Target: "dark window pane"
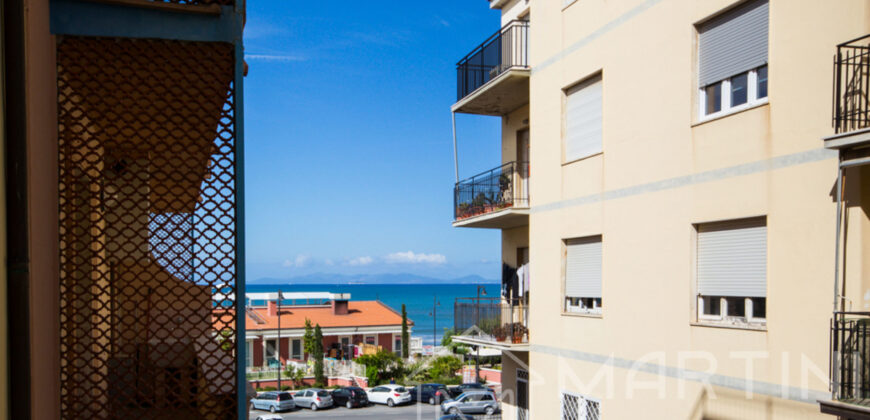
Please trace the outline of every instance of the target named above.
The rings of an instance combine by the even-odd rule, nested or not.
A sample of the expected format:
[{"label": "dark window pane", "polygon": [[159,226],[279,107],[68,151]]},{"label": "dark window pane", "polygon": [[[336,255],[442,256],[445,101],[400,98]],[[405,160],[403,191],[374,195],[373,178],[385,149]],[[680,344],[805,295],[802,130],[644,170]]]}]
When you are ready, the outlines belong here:
[{"label": "dark window pane", "polygon": [[741,105],[747,102],[748,96],[748,73],[744,73],[731,78],[731,105],[732,107]]},{"label": "dark window pane", "polygon": [[757,98],[764,98],[768,95],[767,91],[768,79],[768,69],[766,65],[757,69]]},{"label": "dark window pane", "polygon": [[726,297],[727,307],[727,315],[733,317],[745,317],[745,298],[741,297]]},{"label": "dark window pane", "polygon": [[721,315],[720,301],[720,297],[712,296],[714,297],[706,296],[703,299],[703,315]]},{"label": "dark window pane", "polygon": [[766,318],[766,298],[752,298],[753,309],[752,314],[753,318]]},{"label": "dark window pane", "polygon": [[721,83],[716,83],[716,84],[708,86],[705,89],[706,94],[705,111],[705,115],[708,115],[717,112],[721,110]]}]

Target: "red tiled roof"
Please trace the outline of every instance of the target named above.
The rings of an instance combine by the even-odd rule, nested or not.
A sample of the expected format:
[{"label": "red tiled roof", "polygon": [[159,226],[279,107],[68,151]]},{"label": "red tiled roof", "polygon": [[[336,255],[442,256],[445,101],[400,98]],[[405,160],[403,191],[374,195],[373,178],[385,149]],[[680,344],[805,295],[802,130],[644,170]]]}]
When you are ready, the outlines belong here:
[{"label": "red tiled roof", "polygon": [[[345,315],[335,315],[331,306],[305,307],[296,307],[290,306],[281,308],[281,329],[287,329],[304,328],[305,320],[309,319],[312,325],[319,324],[322,328],[341,327],[388,326],[401,325],[401,315],[380,301],[349,301],[349,313]],[[246,330],[250,331],[278,329],[278,316],[269,316],[267,307],[250,308],[264,323],[257,322],[249,316],[246,316]],[[224,311],[219,309],[216,313],[216,318],[220,318],[218,314]],[[413,326],[413,322],[409,319],[408,324]]]}]

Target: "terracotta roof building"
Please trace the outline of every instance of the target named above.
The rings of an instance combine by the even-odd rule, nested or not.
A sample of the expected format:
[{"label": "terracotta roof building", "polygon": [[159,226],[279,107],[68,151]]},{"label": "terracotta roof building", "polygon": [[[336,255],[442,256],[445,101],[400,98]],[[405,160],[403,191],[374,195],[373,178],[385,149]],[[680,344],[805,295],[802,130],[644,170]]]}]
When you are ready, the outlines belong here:
[{"label": "terracotta roof building", "polygon": [[[367,351],[372,351],[378,347],[401,354],[401,330],[402,318],[400,313],[380,301],[350,301],[350,294],[314,293],[283,293],[280,308],[276,293],[247,293],[248,306],[246,319],[247,367],[274,367],[291,361],[301,362],[307,359],[303,346],[306,319],[311,321],[311,326],[320,325],[324,337],[323,342],[326,357],[341,359],[352,359]],[[409,320],[409,333],[414,321]],[[280,329],[280,346],[278,341]]]}]

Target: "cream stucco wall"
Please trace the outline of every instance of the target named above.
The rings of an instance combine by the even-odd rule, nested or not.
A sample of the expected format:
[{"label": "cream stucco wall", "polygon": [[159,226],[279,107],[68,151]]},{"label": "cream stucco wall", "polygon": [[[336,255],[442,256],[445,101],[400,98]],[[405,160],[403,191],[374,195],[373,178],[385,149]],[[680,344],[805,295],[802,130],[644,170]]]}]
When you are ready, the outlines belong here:
[{"label": "cream stucco wall", "polygon": [[[831,58],[836,44],[870,32],[870,2],[862,0],[822,1],[770,0],[769,103],[713,121],[698,124],[696,89],[696,32],[694,24],[735,3],[731,0],[634,0],[628,1],[580,0],[563,10],[561,0],[531,1],[531,80],[529,118],[531,122],[532,209],[529,234],[533,287],[531,306],[531,413],[535,419],[559,419],[559,392],[578,392],[600,400],[604,418],[693,419],[731,409],[730,418],[823,418],[813,400],[827,394],[828,336],[833,287],[835,208],[831,195],[836,175],[836,154],[822,149],[822,137],[831,134]],[[761,330],[729,329],[695,325],[693,259],[694,223],[766,215],[768,232],[767,328]],[[561,314],[562,239],[591,235],[603,235],[603,316],[581,317]],[[577,162],[562,164],[563,89],[599,72],[603,78],[603,153]],[[862,302],[870,269],[861,265],[870,247],[867,204],[851,205],[846,278],[854,281],[846,291],[853,302]],[[711,399],[698,380],[680,380],[687,371],[677,369],[682,359],[687,370],[706,371],[709,359],[685,359],[687,352],[701,352],[715,360],[714,379],[734,384],[735,392],[716,386],[712,392],[734,399],[734,405]],[[626,395],[631,365],[639,360],[672,373],[644,374],[646,380],[664,380],[664,395],[649,391]],[[587,386],[601,367],[613,366],[614,391],[603,384]],[[510,149],[508,117],[504,126],[505,160]],[[744,357],[754,354],[759,357],[749,371]],[[870,189],[856,180],[858,192]],[[677,394],[682,382],[686,396]],[[618,363],[604,363],[612,355]]]},{"label": "cream stucco wall", "polygon": [[503,26],[513,20],[526,18],[529,12],[531,0],[507,0],[501,8],[501,24]]}]

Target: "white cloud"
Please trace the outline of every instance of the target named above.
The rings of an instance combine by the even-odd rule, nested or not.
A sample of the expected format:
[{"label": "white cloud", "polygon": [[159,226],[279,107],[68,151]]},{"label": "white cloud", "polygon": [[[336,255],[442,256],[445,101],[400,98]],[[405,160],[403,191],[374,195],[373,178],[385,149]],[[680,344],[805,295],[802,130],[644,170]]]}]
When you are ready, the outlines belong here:
[{"label": "white cloud", "polygon": [[435,254],[415,253],[411,250],[406,252],[397,252],[387,255],[384,259],[389,263],[406,263],[415,264],[419,263],[440,264],[446,263],[446,256],[439,254]]},{"label": "white cloud", "polygon": [[293,260],[288,259],[283,262],[283,267],[302,267],[306,265],[310,262],[311,258],[310,256],[302,254],[298,254]]},{"label": "white cloud", "polygon": [[324,265],[328,266],[332,266],[334,265],[334,261],[331,259],[325,259],[324,261]]},{"label": "white cloud", "polygon": [[301,56],[282,54],[246,54],[245,59],[253,61],[276,61],[293,62],[304,61],[307,59]]},{"label": "white cloud", "polygon": [[363,256],[361,257],[355,258],[348,261],[347,264],[353,266],[359,266],[368,265],[372,263],[374,261],[372,257],[368,256]]}]

